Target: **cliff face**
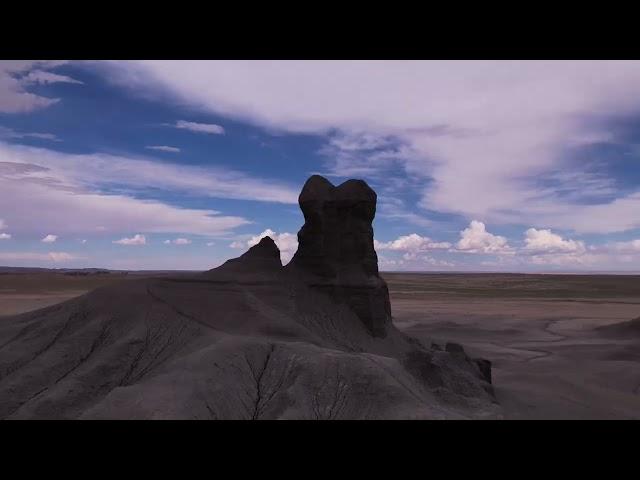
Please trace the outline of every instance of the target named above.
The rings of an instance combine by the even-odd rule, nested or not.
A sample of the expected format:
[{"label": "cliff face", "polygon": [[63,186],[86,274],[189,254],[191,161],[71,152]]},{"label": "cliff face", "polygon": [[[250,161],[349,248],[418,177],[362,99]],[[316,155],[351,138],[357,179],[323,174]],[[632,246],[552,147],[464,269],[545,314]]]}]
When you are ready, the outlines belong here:
[{"label": "cliff face", "polygon": [[391,322],[391,312],[387,284],[379,277],[376,253],[374,249],[372,222],[375,216],[377,195],[363,180],[350,180],[336,187],[323,177],[315,175],[307,180],[299,197],[299,204],[306,222],[298,233],[299,249],[286,269],[310,287],[326,293],[337,303],[346,303],[374,336],[384,337]]}]

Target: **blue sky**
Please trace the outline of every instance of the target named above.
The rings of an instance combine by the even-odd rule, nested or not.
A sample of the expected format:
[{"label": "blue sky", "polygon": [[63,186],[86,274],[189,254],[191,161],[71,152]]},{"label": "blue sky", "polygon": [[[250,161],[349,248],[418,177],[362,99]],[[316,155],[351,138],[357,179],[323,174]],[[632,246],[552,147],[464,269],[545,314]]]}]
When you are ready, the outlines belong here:
[{"label": "blue sky", "polygon": [[336,184],[350,178],[364,178],[378,193],[378,209],[374,227],[380,266],[382,270],[462,271],[640,271],[640,62],[608,61],[413,61],[238,61],[60,62],[0,61],[0,265],[67,268],[96,267],[131,269],[208,269],[240,254],[267,233],[276,240],[286,263],[296,250],[296,233],[304,221],[296,203],[299,190],[309,175],[320,172]]}]

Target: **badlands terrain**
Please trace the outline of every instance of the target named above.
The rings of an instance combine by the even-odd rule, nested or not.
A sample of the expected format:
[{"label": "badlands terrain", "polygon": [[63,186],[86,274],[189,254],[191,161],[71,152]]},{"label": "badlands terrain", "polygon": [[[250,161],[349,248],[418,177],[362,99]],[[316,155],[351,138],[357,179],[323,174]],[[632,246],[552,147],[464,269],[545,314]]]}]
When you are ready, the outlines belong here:
[{"label": "badlands terrain", "polygon": [[[472,274],[395,273],[381,272],[389,287],[393,321],[399,329],[424,341],[456,341],[473,355],[491,360],[493,387],[506,419],[640,419],[640,322],[626,323],[640,316],[640,276]],[[121,273],[75,276],[49,272],[15,273],[0,275],[0,317],[30,311],[79,296],[99,286],[140,278],[148,274],[125,275]]]},{"label": "badlands terrain", "polygon": [[[60,292],[49,283],[51,306],[2,318],[0,325],[0,419],[438,419],[503,418],[491,384],[491,362],[469,356],[461,345],[451,342],[439,344],[410,337],[394,326],[387,284],[379,275],[372,228],[378,196],[364,181],[350,180],[336,187],[321,176],[312,176],[305,184],[298,200],[306,221],[298,233],[299,247],[291,262],[282,266],[279,249],[268,236],[239,257],[209,271],[120,279],[58,304]],[[85,277],[92,282],[105,282],[110,274],[95,272],[64,272],[70,277]],[[14,301],[20,294],[11,282],[6,288]],[[67,284],[78,286],[78,281],[66,279]]]},{"label": "badlands terrain", "polygon": [[298,234],[299,248],[291,262],[283,267],[277,245],[268,237],[239,257],[205,272],[154,272],[56,271],[0,268],[0,419],[640,419],[640,277],[604,275],[426,274],[378,272],[372,227],[377,197],[365,182],[351,180],[336,187],[318,175],[306,182],[298,200],[306,221]]}]

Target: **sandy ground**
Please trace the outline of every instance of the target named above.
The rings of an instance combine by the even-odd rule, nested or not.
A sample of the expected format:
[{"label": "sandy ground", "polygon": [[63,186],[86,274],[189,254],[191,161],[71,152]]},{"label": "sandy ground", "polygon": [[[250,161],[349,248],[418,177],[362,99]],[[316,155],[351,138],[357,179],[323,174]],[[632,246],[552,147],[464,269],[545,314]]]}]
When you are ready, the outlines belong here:
[{"label": "sandy ground", "polygon": [[621,288],[611,294],[611,287],[621,279],[581,278],[577,279],[551,276],[515,276],[506,280],[504,276],[480,275],[470,278],[458,275],[384,274],[390,288],[394,323],[402,330],[424,341],[446,342],[451,341],[463,344],[469,353],[491,360],[493,364],[493,382],[496,393],[508,419],[640,419],[640,338],[631,336],[606,336],[594,329],[601,326],[630,320],[640,315],[640,278],[628,277]]},{"label": "sandy ground", "polygon": [[[424,341],[441,343],[452,341],[463,344],[469,353],[492,361],[495,392],[507,419],[640,419],[640,337],[629,335],[603,335],[596,327],[627,321],[640,316],[640,277],[552,276],[528,275],[437,275],[384,273],[389,285],[394,322],[401,330]],[[0,274],[0,317],[33,310],[64,301],[101,286],[127,279],[124,275],[114,274],[81,277],[45,273],[37,274]]]}]

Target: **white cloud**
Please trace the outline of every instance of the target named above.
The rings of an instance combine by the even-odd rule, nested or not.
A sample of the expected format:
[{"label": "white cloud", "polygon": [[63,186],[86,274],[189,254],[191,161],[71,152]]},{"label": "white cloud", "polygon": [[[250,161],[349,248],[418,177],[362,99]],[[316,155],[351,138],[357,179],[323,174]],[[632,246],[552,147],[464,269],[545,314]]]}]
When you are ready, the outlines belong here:
[{"label": "white cloud", "polygon": [[22,80],[28,76],[30,71],[37,67],[41,69],[46,68],[53,68],[66,62],[58,61],[18,61],[4,60],[0,62],[0,112],[9,113],[26,113],[41,108],[45,108],[56,103],[61,99],[55,98],[48,98],[28,92],[24,87],[30,82]]},{"label": "white cloud", "polygon": [[7,240],[12,238],[11,234],[4,233],[0,233],[0,240]]},{"label": "white cloud", "polygon": [[48,234],[48,235],[41,239],[41,242],[46,243],[55,243],[58,237],[57,235]]},{"label": "white cloud", "polygon": [[176,147],[169,146],[163,145],[160,145],[156,146],[146,146],[145,148],[147,149],[166,152],[174,153],[178,153],[181,152],[181,149]]},{"label": "white cloud", "polygon": [[137,234],[130,238],[123,238],[119,240],[114,240],[113,243],[123,245],[146,245],[146,239],[145,235]]},{"label": "white cloud", "polygon": [[61,141],[56,135],[49,133],[27,132],[19,132],[12,129],[0,126],[0,139],[11,139],[34,138],[44,140],[57,141],[57,142]]},{"label": "white cloud", "polygon": [[34,84],[67,83],[80,84],[84,83],[68,76],[61,75],[41,70],[33,70],[20,79],[23,84]]},{"label": "white cloud", "polygon": [[447,242],[434,242],[428,237],[423,237],[413,232],[412,234],[398,237],[397,239],[389,242],[380,242],[374,239],[374,248],[377,250],[390,250],[414,253],[437,249],[446,249],[451,248],[451,244]]},{"label": "white cloud", "polygon": [[208,242],[205,244],[209,247],[214,246],[215,244],[215,242]]},{"label": "white cloud", "polygon": [[[46,149],[0,143],[0,205],[13,205],[11,209],[0,208],[0,214],[11,226],[15,233],[34,233],[46,229],[58,229],[60,234],[85,235],[89,232],[107,232],[121,234],[135,230],[145,233],[172,233],[214,236],[225,234],[237,227],[250,223],[247,219],[235,216],[226,216],[215,210],[201,210],[175,207],[158,201],[136,199],[131,194],[152,185],[157,189],[174,193],[238,199],[248,199],[297,204],[297,188],[267,179],[250,177],[238,172],[216,168],[195,167],[99,154],[87,155],[73,155]],[[119,191],[113,191],[114,184],[120,187]],[[107,187],[112,193],[105,193]]]},{"label": "white cloud", "polygon": [[0,219],[0,230],[7,228],[7,226],[3,219]]},{"label": "white cloud", "polygon": [[173,240],[172,240],[167,239],[162,242],[166,245],[174,244],[175,245],[188,245],[192,243],[192,241],[186,238],[177,238]]},{"label": "white cloud", "polygon": [[585,267],[594,266],[599,264],[603,264],[602,260],[606,260],[606,263],[611,262],[611,259],[590,254],[580,253],[573,253],[534,255],[525,260],[533,265],[544,266],[575,267]]},{"label": "white cloud", "polygon": [[463,251],[471,253],[484,253],[497,254],[512,253],[513,249],[509,246],[505,237],[492,234],[487,231],[484,223],[479,221],[473,220],[467,228],[460,232],[460,239],[456,245],[457,249]]},{"label": "white cloud", "polygon": [[285,232],[279,234],[270,229],[267,229],[259,234],[251,237],[245,241],[235,241],[230,244],[230,248],[240,249],[249,248],[259,243],[262,238],[269,236],[276,244],[280,251],[283,264],[285,264],[289,262],[297,250],[298,245],[297,236],[296,234]]},{"label": "white cloud", "polygon": [[69,254],[65,252],[49,252],[48,255],[51,260],[57,263],[60,262],[65,262],[73,260],[75,260],[77,257],[71,254]]},{"label": "white cloud", "polygon": [[[101,63],[114,81],[140,91],[154,90],[159,98],[171,98],[217,114],[229,116],[279,131],[315,133],[339,132],[330,146],[345,155],[340,157],[345,174],[373,175],[398,160],[408,173],[425,181],[419,192],[423,209],[453,213],[503,224],[529,224],[587,232],[606,233],[640,227],[640,192],[616,193],[617,198],[601,198],[586,205],[580,197],[593,195],[592,188],[601,189],[600,183],[591,184],[567,198],[562,191],[576,187],[570,179],[558,180],[551,190],[535,181],[559,170],[579,172],[583,165],[571,165],[563,154],[566,148],[612,140],[610,128],[598,125],[595,120],[637,113],[640,109],[640,61],[206,61],[155,61]],[[385,149],[380,139],[395,138],[406,150],[389,154],[353,157],[354,151]],[[364,132],[354,138],[351,132]]]},{"label": "white cloud", "polygon": [[70,253],[62,252],[36,253],[37,252],[0,252],[0,261],[4,261],[29,262],[33,261],[38,262],[52,262],[57,263],[66,262],[74,260],[82,259],[85,257],[80,257]]},{"label": "white cloud", "polygon": [[414,253],[405,253],[401,259],[393,259],[382,256],[378,256],[378,265],[381,270],[414,271],[450,270],[457,265],[453,262],[442,259],[437,259],[427,255],[418,255]]},{"label": "white cloud", "polygon": [[202,133],[215,134],[220,135],[225,133],[224,128],[219,125],[215,124],[209,124],[192,122],[180,120],[176,122],[175,127],[179,129],[184,129],[189,130],[195,132]]},{"label": "white cloud", "polygon": [[530,228],[525,233],[525,250],[538,253],[584,253],[586,249],[584,242],[564,239],[559,235],[553,233],[548,229],[544,229],[538,230],[534,228]]},{"label": "white cloud", "polygon": [[[158,189],[181,192],[219,198],[297,204],[298,189],[277,180],[251,177],[243,173],[218,167],[202,167],[154,161],[142,158],[134,158],[95,153],[86,155],[67,154],[48,149],[9,144],[0,142],[0,179],[6,169],[10,171],[14,180],[47,180],[49,185],[67,188],[90,188],[103,183],[120,185],[132,189],[148,188],[149,184]],[[35,167],[39,171],[30,170],[19,175],[15,172],[15,168],[26,168]]]},{"label": "white cloud", "polygon": [[612,245],[610,245],[610,250],[621,253],[625,253],[632,254],[640,253],[640,239],[634,239],[634,240],[623,242],[616,242]]}]

